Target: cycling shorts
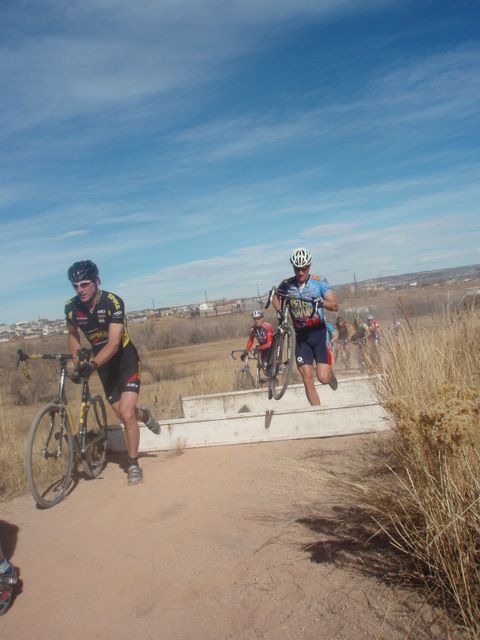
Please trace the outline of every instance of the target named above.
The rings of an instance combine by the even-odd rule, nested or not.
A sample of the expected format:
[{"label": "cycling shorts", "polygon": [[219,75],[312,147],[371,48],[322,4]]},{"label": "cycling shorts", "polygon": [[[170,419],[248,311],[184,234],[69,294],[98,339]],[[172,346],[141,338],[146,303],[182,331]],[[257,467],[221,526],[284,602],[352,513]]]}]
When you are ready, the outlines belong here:
[{"label": "cycling shorts", "polygon": [[138,394],[140,390],[140,363],[136,349],[131,344],[124,349],[120,359],[114,357],[113,361],[108,362],[97,370],[106,396],[111,405],[119,401],[123,392],[133,392]]},{"label": "cycling shorts", "polygon": [[314,361],[318,364],[327,364],[331,365],[331,353],[327,343],[327,332],[325,324],[301,330],[296,332],[296,360],[298,368],[304,365],[312,365]]},{"label": "cycling shorts", "polygon": [[263,349],[258,351],[260,359],[260,362],[263,368],[266,369],[270,355],[271,349],[271,347],[267,347],[269,348]]}]

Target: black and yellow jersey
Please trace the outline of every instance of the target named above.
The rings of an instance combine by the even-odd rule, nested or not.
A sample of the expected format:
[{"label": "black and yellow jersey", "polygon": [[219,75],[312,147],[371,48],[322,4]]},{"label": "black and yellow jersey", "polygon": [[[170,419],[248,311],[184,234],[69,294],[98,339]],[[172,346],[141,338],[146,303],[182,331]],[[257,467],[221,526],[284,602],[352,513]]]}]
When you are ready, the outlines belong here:
[{"label": "black and yellow jersey", "polygon": [[127,323],[124,303],[122,299],[110,292],[99,290],[97,302],[91,312],[76,296],[69,300],[65,306],[65,313],[67,324],[78,327],[82,332],[92,347],[93,351],[95,355],[108,343],[108,331],[110,323],[123,324],[123,332],[120,350],[124,349],[129,345],[133,346],[130,340],[127,329]]}]

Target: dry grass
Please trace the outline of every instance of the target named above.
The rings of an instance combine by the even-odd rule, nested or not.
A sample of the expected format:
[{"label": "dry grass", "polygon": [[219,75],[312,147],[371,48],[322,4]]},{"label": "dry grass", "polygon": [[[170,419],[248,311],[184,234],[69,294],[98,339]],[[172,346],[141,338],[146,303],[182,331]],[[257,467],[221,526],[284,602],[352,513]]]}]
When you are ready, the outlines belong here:
[{"label": "dry grass", "polygon": [[479,638],[480,628],[480,358],[478,346],[480,338],[480,318],[466,314],[461,317],[448,317],[435,329],[418,331],[387,343],[384,352],[385,375],[376,382],[376,391],[392,422],[393,432],[383,453],[381,467],[359,478],[333,479],[333,484],[346,496],[364,509],[363,513],[375,524],[379,538],[386,536],[401,557],[398,567],[404,578],[423,584],[452,617],[465,628],[472,638]]}]

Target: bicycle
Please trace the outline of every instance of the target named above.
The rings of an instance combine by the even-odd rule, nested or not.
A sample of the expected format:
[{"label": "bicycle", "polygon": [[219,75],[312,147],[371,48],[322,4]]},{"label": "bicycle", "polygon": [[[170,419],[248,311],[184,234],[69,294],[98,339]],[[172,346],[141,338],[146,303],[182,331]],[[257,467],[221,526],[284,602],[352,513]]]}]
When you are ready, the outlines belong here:
[{"label": "bicycle", "polygon": [[[234,391],[237,391],[253,389],[259,389],[262,385],[264,381],[262,376],[263,370],[260,360],[258,347],[254,347],[243,361],[243,366],[236,374],[234,382]],[[252,374],[249,364],[249,360],[256,360],[255,376]],[[237,359],[235,353],[244,353],[244,350],[232,350],[230,355],[235,360]]]},{"label": "bicycle", "polygon": [[[77,352],[78,363],[69,377],[75,382],[82,383],[79,422],[75,423],[65,390],[68,362],[74,359],[71,354],[27,354],[20,349],[17,352],[17,366],[21,366],[25,375],[29,377],[26,360],[53,360],[59,363],[60,371],[57,395],[52,401],[44,405],[34,417],[27,437],[25,459],[27,482],[31,493],[38,507],[43,508],[53,507],[63,500],[71,485],[74,462],[80,460],[86,476],[90,479],[98,477],[106,463],[107,435],[107,416],[104,401],[100,396],[90,394],[88,377],[80,376],[79,367],[89,360],[90,352],[84,348]],[[88,419],[93,413],[93,418],[89,424]]]},{"label": "bicycle", "polygon": [[273,337],[268,366],[267,370],[269,381],[268,394],[268,398],[278,400],[282,398],[287,388],[292,368],[292,352],[294,340],[293,330],[288,321],[288,314],[290,302],[292,299],[303,301],[312,305],[311,319],[317,312],[320,299],[310,299],[279,292],[274,286],[270,291],[265,308],[269,307],[275,294],[280,299],[281,305],[278,315],[278,325]]}]

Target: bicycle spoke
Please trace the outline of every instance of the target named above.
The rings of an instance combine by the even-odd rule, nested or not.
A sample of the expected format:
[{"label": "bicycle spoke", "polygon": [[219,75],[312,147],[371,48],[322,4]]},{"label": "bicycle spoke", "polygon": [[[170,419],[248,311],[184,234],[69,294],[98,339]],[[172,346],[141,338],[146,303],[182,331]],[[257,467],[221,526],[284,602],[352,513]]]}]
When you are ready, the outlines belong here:
[{"label": "bicycle spoke", "polygon": [[87,415],[88,421],[84,426],[87,430],[86,437],[86,449],[84,463],[84,468],[86,475],[90,478],[98,477],[105,465],[106,461],[107,435],[107,422],[105,405],[101,397],[97,395],[92,398],[92,403]]}]

